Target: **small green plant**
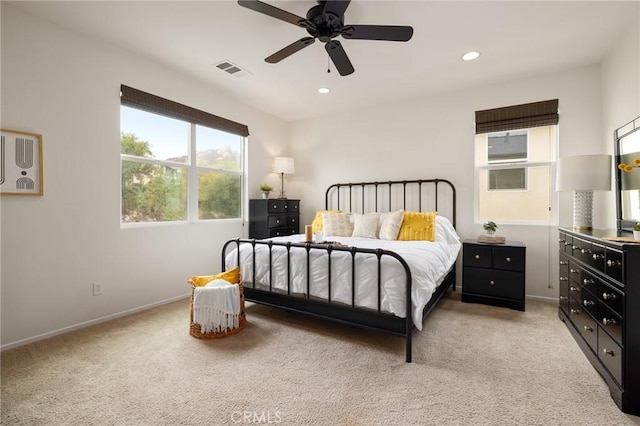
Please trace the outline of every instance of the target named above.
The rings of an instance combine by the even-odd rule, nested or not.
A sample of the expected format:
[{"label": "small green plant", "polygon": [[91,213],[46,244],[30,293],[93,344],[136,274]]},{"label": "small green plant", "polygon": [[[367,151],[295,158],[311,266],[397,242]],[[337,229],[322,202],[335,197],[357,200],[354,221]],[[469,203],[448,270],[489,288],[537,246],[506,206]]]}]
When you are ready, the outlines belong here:
[{"label": "small green plant", "polygon": [[273,190],[273,187],[268,184],[264,183],[263,183],[261,184],[260,185],[260,190],[263,192],[269,192]]},{"label": "small green plant", "polygon": [[491,221],[490,221],[483,223],[483,229],[488,232],[490,233],[494,233],[497,230],[498,226],[495,222]]},{"label": "small green plant", "polygon": [[636,231],[640,231],[640,222],[636,222],[634,226],[634,230]]}]

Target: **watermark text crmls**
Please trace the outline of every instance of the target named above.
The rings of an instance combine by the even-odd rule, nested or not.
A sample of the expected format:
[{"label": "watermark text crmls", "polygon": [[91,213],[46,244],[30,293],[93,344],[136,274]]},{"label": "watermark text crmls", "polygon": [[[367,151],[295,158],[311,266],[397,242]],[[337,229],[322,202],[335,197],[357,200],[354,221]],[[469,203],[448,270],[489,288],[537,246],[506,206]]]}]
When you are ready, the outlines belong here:
[{"label": "watermark text crmls", "polygon": [[243,424],[278,424],[283,420],[281,411],[262,411],[258,412],[254,411],[234,411],[231,415],[231,419],[233,423]]}]

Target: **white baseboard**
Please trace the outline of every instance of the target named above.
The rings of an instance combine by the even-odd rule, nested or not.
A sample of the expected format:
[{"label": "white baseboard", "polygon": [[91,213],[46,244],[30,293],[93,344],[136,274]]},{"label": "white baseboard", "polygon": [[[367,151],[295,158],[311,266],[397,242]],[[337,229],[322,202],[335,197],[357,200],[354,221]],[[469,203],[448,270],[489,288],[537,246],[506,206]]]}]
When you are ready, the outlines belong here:
[{"label": "white baseboard", "polygon": [[127,310],[70,326],[25,339],[10,343],[0,346],[0,352],[52,337],[105,322],[160,306],[190,297],[190,293],[184,295],[178,296]]},{"label": "white baseboard", "polygon": [[549,303],[558,304],[558,298],[547,297],[531,295],[525,295],[525,299],[541,301],[542,302]]}]

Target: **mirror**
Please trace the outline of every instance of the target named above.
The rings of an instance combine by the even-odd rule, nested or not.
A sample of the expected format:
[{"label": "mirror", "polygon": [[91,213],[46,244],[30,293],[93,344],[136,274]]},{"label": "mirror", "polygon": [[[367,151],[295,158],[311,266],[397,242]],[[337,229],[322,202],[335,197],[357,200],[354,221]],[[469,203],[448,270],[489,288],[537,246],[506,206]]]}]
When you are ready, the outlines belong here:
[{"label": "mirror", "polygon": [[640,116],[632,121],[615,130],[614,135],[615,142],[616,172],[616,181],[617,191],[616,195],[617,207],[617,226],[619,230],[632,231],[635,223],[640,221]]}]

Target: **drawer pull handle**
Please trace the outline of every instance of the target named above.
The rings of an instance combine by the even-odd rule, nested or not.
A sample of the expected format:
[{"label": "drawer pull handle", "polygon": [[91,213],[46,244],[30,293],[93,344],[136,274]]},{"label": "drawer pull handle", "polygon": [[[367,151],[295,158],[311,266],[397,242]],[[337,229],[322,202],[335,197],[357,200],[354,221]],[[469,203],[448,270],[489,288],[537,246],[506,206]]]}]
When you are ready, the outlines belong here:
[{"label": "drawer pull handle", "polygon": [[595,302],[590,300],[585,300],[587,299],[583,300],[583,305],[586,307],[595,305]]},{"label": "drawer pull handle", "polygon": [[587,254],[591,253],[591,250],[589,249],[582,249],[581,252],[583,254]]},{"label": "drawer pull handle", "polygon": [[278,219],[276,219],[276,223],[279,224],[280,222],[280,220]]},{"label": "drawer pull handle", "polygon": [[568,281],[568,278],[566,277],[560,277],[559,279],[561,282],[566,281]]},{"label": "drawer pull handle", "polygon": [[616,295],[612,293],[608,293],[604,292],[602,295],[603,299],[606,300],[614,300],[616,299]]},{"label": "drawer pull handle", "polygon": [[621,262],[617,260],[608,260],[607,262],[607,266],[611,267],[615,267],[620,266]]},{"label": "drawer pull handle", "polygon": [[560,265],[566,265],[569,263],[566,261],[561,260],[560,263]]},{"label": "drawer pull handle", "polygon": [[594,332],[592,331],[594,331],[593,327],[585,325],[584,327],[583,325],[583,329],[586,331]]},{"label": "drawer pull handle", "polygon": [[507,263],[511,262],[511,258],[509,257],[508,256],[505,260],[507,261],[505,262],[509,262]]},{"label": "drawer pull handle", "polygon": [[571,286],[570,289],[570,291],[575,292],[579,292],[579,288],[577,287]]},{"label": "drawer pull handle", "polygon": [[571,267],[570,272],[575,274],[579,274],[581,272],[577,269],[572,268]]},{"label": "drawer pull handle", "polygon": [[615,352],[612,350],[606,349],[608,348],[603,348],[603,352],[605,356],[609,356],[613,357],[615,356]]},{"label": "drawer pull handle", "polygon": [[605,325],[612,325],[616,324],[616,323],[615,319],[610,319],[605,317],[605,318],[602,319],[602,323]]},{"label": "drawer pull handle", "polygon": [[492,280],[490,280],[489,283],[491,285],[495,285],[495,282]]},{"label": "drawer pull handle", "polygon": [[580,246],[574,245],[571,247],[575,250],[579,250],[580,248]]},{"label": "drawer pull handle", "polygon": [[604,258],[605,257],[601,254],[594,253],[592,256],[592,258],[595,262],[596,261],[600,260]]},{"label": "drawer pull handle", "polygon": [[583,283],[585,286],[594,284],[595,283],[593,279],[589,279],[585,278],[584,280],[583,278]]},{"label": "drawer pull handle", "polygon": [[477,260],[481,259],[479,258],[481,257],[477,254],[473,257]]},{"label": "drawer pull handle", "polygon": [[295,220],[297,219],[293,218],[291,219],[292,223],[295,223],[297,221]]},{"label": "drawer pull handle", "polygon": [[564,245],[567,246],[572,244],[569,242],[565,242]]},{"label": "drawer pull handle", "polygon": [[579,314],[580,311],[576,309],[572,308],[571,310],[570,308],[570,312],[573,314]]},{"label": "drawer pull handle", "polygon": [[557,240],[560,242],[558,243],[565,243],[566,241],[562,239]]},{"label": "drawer pull handle", "polygon": [[568,297],[567,296],[561,296],[558,298],[562,301],[564,301],[568,300]]}]

